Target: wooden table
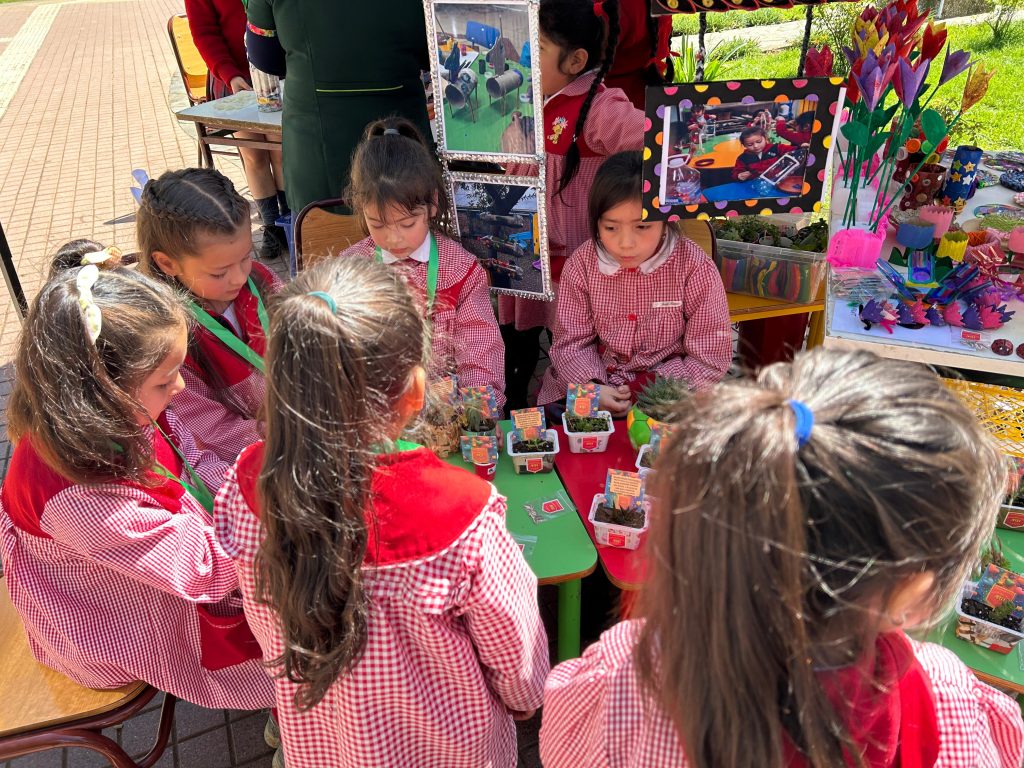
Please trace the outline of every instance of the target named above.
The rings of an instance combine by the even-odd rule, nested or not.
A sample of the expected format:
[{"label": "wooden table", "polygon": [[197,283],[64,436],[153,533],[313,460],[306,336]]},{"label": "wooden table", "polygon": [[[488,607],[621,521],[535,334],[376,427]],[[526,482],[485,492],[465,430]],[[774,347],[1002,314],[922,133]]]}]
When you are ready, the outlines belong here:
[{"label": "wooden table", "polygon": [[269,112],[260,112],[257,107],[255,93],[251,91],[242,91],[237,94],[210,101],[175,112],[178,121],[198,123],[217,132],[212,135],[200,135],[200,141],[207,144],[273,150],[281,149],[281,143],[237,138],[227,135],[238,131],[249,131],[277,137],[281,137],[283,111]]},{"label": "wooden table", "polygon": [[773,299],[761,298],[744,294],[726,293],[730,314],[730,319],[733,323],[799,314],[811,314],[810,328],[807,344],[808,348],[820,346],[824,338],[825,324],[825,295],[826,287],[822,284],[816,301],[806,304],[802,304]]},{"label": "wooden table", "polygon": [[[540,584],[558,584],[558,657],[560,661],[578,656],[580,652],[581,580],[596,568],[597,554],[587,532],[576,516],[566,515],[538,524],[533,522],[524,508],[525,503],[565,489],[556,473],[517,475],[510,459],[502,449],[493,483],[508,500],[506,519],[508,530],[514,534],[534,536],[537,540],[533,550],[526,558]],[[452,465],[472,468],[463,461],[460,455],[452,455],[445,460]],[[511,428],[511,421],[500,423],[503,435]]]}]

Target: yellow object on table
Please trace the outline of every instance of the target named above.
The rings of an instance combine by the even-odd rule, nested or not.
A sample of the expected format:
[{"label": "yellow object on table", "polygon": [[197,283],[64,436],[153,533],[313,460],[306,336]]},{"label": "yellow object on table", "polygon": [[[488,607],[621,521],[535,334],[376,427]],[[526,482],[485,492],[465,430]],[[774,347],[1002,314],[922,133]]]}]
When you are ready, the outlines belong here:
[{"label": "yellow object on table", "polygon": [[943,379],[945,385],[955,392],[969,409],[973,411],[986,429],[994,436],[1005,454],[1024,458],[1024,392],[1006,387],[952,379]]}]

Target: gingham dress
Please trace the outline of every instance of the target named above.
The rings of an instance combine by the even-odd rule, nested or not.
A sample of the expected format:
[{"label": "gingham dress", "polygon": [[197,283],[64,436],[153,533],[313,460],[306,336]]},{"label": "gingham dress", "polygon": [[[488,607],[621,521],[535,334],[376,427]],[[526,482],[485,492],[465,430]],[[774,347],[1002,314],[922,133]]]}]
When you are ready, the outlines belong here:
[{"label": "gingham dress", "polygon": [[[39,661],[87,687],[112,689],[140,679],[195,704],[211,708],[263,709],[273,704],[273,686],[258,659],[213,672],[202,667],[197,603],[218,615],[240,614],[241,602],[234,565],[217,542],[209,514],[173,480],[148,491],[131,484],[74,485],[47,467],[32,448],[28,437],[16,445],[0,497],[0,548],[9,595],[24,624],[32,652]],[[227,466],[209,452],[201,453],[171,413],[165,419],[180,449],[212,491],[220,485]]]},{"label": "gingham dress", "polygon": [[[536,580],[504,526],[505,503],[491,485],[421,449],[381,457],[371,485],[374,502],[363,575],[369,602],[368,639],[359,661],[330,688],[325,698],[311,710],[299,712],[294,705],[295,683],[276,678],[278,716],[288,768],[413,768],[471,768],[516,765],[516,736],[510,711],[530,711],[539,706],[549,662],[547,642],[536,604]],[[282,653],[283,642],[276,615],[268,606],[253,600],[253,559],[264,534],[255,512],[255,484],[262,462],[262,444],[245,450],[217,497],[215,512],[218,538],[237,560],[247,616],[267,660]]]},{"label": "gingham dress", "polygon": [[[504,347],[491,303],[486,273],[460,244],[450,238],[437,235],[439,266],[436,298],[431,319],[432,331],[432,345],[429,372],[432,379],[455,373],[460,387],[493,385],[500,408],[505,404]],[[409,259],[389,265],[400,272],[413,288],[425,308],[427,278],[427,264]],[[373,258],[376,246],[371,238],[366,238],[345,251],[341,256],[354,255]]]},{"label": "gingham dress", "polygon": [[[580,109],[596,73],[591,72],[580,76],[560,92],[547,100],[543,109],[545,136],[547,230],[553,277],[557,284],[563,263],[590,237],[588,218],[588,196],[598,169],[609,156],[619,152],[643,149],[644,113],[635,107],[621,89],[600,87],[593,100],[579,141],[580,161],[575,177],[566,189],[556,195]],[[499,297],[499,321],[503,324],[514,323],[519,330],[540,326],[554,328],[556,303],[503,295]],[[511,165],[507,169],[508,174],[531,174],[536,166]]]},{"label": "gingham dress", "polygon": [[[642,623],[635,620],[620,623],[606,633],[580,657],[556,666],[546,684],[539,752],[545,768],[613,768],[664,766],[683,768],[688,764],[673,724],[641,688],[633,658]],[[950,651],[932,644],[912,642],[913,652],[931,683],[940,743],[936,768],[1017,768],[1024,757],[1024,728],[1019,707],[1012,699],[977,680],[970,670]]]},{"label": "gingham dress", "polygon": [[685,380],[695,389],[720,381],[731,363],[731,334],[728,305],[720,275],[712,261],[694,241],[678,236],[668,259],[646,275],[639,269],[621,269],[613,276],[600,272],[595,241],[588,241],[569,259],[563,274],[553,343],[550,353],[551,365],[546,372],[537,401],[542,405],[565,398],[567,384],[593,381],[613,385],[626,384],[648,372]]},{"label": "gingham dress", "polygon": [[[172,399],[172,408],[203,449],[210,450],[227,463],[234,462],[242,449],[263,438],[262,424],[256,417],[264,397],[265,383],[263,374],[228,348],[208,331],[197,324],[192,331],[211,364],[215,365],[232,394],[251,416],[241,415],[230,409],[219,399],[193,359],[189,356],[180,370],[186,387]],[[266,342],[258,316],[256,302],[246,286],[233,303],[237,319],[243,330],[242,340],[259,355],[265,354]],[[264,304],[283,284],[274,273],[262,265],[254,263],[252,269],[264,287],[261,294]]]}]

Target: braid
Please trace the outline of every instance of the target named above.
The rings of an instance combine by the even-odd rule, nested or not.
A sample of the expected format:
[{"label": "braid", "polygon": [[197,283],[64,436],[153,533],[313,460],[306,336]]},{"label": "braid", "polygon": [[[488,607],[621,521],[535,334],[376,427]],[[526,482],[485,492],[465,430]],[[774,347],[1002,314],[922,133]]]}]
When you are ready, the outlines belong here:
[{"label": "braid", "polygon": [[607,26],[604,42],[604,50],[598,71],[590,86],[588,93],[581,107],[572,139],[572,143],[566,155],[566,162],[556,194],[560,195],[572,181],[578,171],[580,160],[578,140],[583,134],[586,120],[596,94],[612,64],[619,37],[619,17],[618,0],[605,0],[604,10],[607,15]]},{"label": "braid", "polygon": [[646,68],[648,76],[647,80],[649,85],[660,85],[666,81],[658,66],[658,60],[659,48],[661,37],[660,31],[661,17],[656,17],[652,15],[651,0],[646,0],[645,4],[647,13],[645,19],[648,37],[651,39],[651,59],[654,63]]}]

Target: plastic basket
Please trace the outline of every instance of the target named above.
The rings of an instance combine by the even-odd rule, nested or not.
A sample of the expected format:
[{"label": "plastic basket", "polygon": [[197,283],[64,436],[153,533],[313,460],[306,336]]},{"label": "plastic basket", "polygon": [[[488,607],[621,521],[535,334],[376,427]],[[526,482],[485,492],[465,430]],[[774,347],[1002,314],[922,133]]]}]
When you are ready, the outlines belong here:
[{"label": "plastic basket", "polygon": [[715,260],[727,292],[804,304],[815,301],[827,267],[824,254],[771,246],[724,240],[718,240]]}]

